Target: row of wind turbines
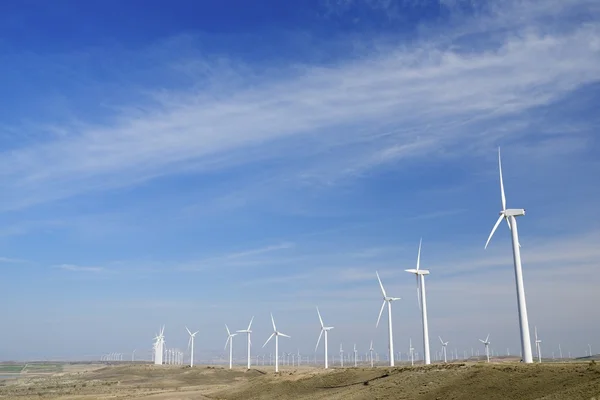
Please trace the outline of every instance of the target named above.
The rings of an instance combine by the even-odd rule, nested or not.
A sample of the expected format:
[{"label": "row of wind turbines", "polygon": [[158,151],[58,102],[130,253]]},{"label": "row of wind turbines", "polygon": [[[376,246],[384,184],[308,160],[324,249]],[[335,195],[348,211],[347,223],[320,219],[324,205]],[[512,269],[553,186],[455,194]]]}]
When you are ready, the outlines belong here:
[{"label": "row of wind turbines", "polygon": [[[500,180],[501,208],[498,218],[485,244],[486,249],[501,222],[505,220],[511,233],[516,289],[520,331],[522,361],[526,363],[533,362],[522,270],[519,239],[516,218],[525,215],[525,209],[507,209],[503,181],[500,149],[498,149],[498,163]],[[422,318],[423,348],[424,364],[431,364],[425,282],[425,276],[430,274],[429,270],[421,269],[420,264],[422,243],[421,239],[418,250],[416,268],[404,270],[415,275],[418,302]],[[389,366],[395,366],[392,315],[392,303],[401,298],[388,295],[377,271],[376,276],[382,293],[383,301],[376,324],[378,328],[384,309],[387,304],[388,318],[388,334]],[[246,329],[232,333],[226,325],[227,337],[225,348],[229,347],[229,365],[232,369],[233,357],[233,337],[240,333],[247,335],[247,368],[251,367],[251,329],[254,316]],[[275,347],[275,371],[279,372],[279,337],[291,338],[292,337],[278,330],[272,312],[271,319],[273,331],[264,344],[263,349],[274,337]],[[325,326],[320,312],[317,306],[317,312],[321,327],[315,350],[316,351],[324,335],[324,344],[325,368],[328,368],[328,332],[334,328],[333,326]],[[155,364],[163,364],[164,338],[164,325],[159,334],[155,337],[154,350],[154,356]],[[194,340],[198,331],[192,333],[186,326],[187,331],[190,336],[189,343],[191,350],[191,364],[193,367],[194,351]],[[485,340],[479,339],[485,346],[487,359],[489,363],[489,335]],[[442,347],[444,360],[446,360],[446,348],[448,344],[439,337]],[[538,339],[536,329],[536,348],[539,356],[541,340]],[[371,365],[373,365],[373,347],[371,342],[370,350],[371,356]]]}]

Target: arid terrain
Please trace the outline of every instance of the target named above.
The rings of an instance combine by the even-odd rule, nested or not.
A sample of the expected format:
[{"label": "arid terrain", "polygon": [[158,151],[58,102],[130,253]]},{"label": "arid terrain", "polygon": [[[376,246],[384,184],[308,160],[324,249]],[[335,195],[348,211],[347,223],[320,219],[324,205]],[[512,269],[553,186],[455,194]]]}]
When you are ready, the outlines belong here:
[{"label": "arid terrain", "polygon": [[200,366],[194,367],[139,365],[113,366],[89,365],[65,366],[63,372],[28,377],[26,373],[19,378],[0,381],[0,399],[61,399],[76,400],[121,399],[187,400],[196,399],[433,399],[575,399],[600,400],[600,365],[592,362],[582,363],[555,363],[526,365],[514,363],[456,363],[409,367],[347,368],[335,368],[327,371],[310,367],[288,368],[276,375],[270,367],[260,367],[247,371],[241,368],[230,370],[220,367]]}]

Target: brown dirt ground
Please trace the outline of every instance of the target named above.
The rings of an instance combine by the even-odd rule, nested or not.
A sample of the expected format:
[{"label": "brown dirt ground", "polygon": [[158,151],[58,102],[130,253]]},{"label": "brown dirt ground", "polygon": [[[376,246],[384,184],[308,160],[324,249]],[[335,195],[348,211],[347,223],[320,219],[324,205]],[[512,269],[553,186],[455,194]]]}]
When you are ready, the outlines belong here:
[{"label": "brown dirt ground", "polygon": [[277,375],[268,368],[226,370],[222,367],[187,367],[143,365],[98,367],[91,366],[44,377],[24,377],[17,380],[0,381],[0,399],[22,400],[41,399],[82,400],[127,399],[182,400],[312,399],[415,399],[419,400],[464,399],[508,400],[513,399],[535,400],[575,399],[600,400],[600,365],[589,363],[555,363],[526,365],[506,362],[497,364],[475,363],[456,363],[409,367],[341,368],[326,370],[307,367],[285,369]]}]

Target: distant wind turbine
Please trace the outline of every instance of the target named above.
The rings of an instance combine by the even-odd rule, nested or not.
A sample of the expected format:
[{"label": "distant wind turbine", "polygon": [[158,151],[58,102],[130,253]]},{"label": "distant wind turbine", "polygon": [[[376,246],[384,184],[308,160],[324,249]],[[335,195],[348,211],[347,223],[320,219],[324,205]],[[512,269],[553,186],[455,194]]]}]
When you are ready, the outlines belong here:
[{"label": "distant wind turbine", "polygon": [[393,337],[392,312],[392,302],[402,298],[391,297],[387,296],[384,288],[377,271],[376,272],[377,277],[382,293],[383,297],[383,301],[378,318],[376,325],[377,328],[383,311],[386,304],[388,305],[388,320],[389,350],[389,360],[390,366],[394,366],[394,360]]},{"label": "distant wind turbine", "polygon": [[324,326],[324,324],[318,308],[317,306],[317,311],[319,319],[321,326],[321,328],[317,343],[315,347],[315,353],[317,349],[321,338],[324,332],[324,353],[325,359],[324,364],[326,370],[328,367],[328,331],[329,331],[335,327],[331,326],[333,327],[328,327]]},{"label": "distant wind turbine", "polygon": [[443,355],[444,359],[444,363],[447,363],[447,353],[446,348],[449,342],[444,342],[440,336],[438,336],[440,341],[442,345]]},{"label": "distant wind turbine", "polygon": [[541,339],[538,339],[537,331],[537,327],[535,325],[534,329],[535,335],[535,340],[536,350],[538,357],[538,362],[541,363],[541,343],[542,343]]},{"label": "distant wind turbine", "polygon": [[427,306],[425,286],[425,275],[430,274],[429,270],[420,269],[420,259],[422,242],[421,238],[419,246],[416,269],[408,269],[404,271],[415,274],[417,287],[417,297],[419,306],[422,312],[423,339],[425,364],[430,364],[431,362],[430,358],[429,339],[428,329]]},{"label": "distant wind turbine", "polygon": [[159,333],[155,338],[155,341],[153,349],[154,351],[154,364],[157,365],[162,365],[163,363],[164,345],[165,341],[164,332],[165,327],[163,325]]},{"label": "distant wind turbine", "polygon": [[227,325],[225,325],[227,330],[228,336],[225,346],[225,350],[226,349],[228,344],[229,344],[229,369],[232,369],[233,359],[233,337],[237,335],[237,333],[231,333]]},{"label": "distant wind turbine", "polygon": [[500,147],[498,153],[502,209],[499,217],[490,234],[485,246],[486,249],[494,233],[504,218],[506,219],[508,226],[512,233],[512,241],[515,277],[517,292],[519,319],[523,360],[526,363],[533,363],[527,310],[521,262],[520,245],[517,226],[516,217],[525,215],[525,209],[506,209],[506,199],[504,190],[500,152]]},{"label": "distant wind turbine", "polygon": [[188,348],[191,350],[190,355],[190,367],[193,367],[194,357],[194,342],[196,334],[200,331],[197,331],[193,333],[186,327],[186,331],[187,331],[190,337],[188,343]]},{"label": "distant wind turbine", "polygon": [[357,353],[358,353],[357,351],[356,344],[354,344],[354,367],[357,367]]},{"label": "distant wind turbine", "polygon": [[247,369],[250,369],[251,365],[251,332],[252,334],[251,327],[254,316],[251,319],[247,329],[245,330],[238,330],[237,333],[246,333],[247,335]]},{"label": "distant wind turbine", "polygon": [[375,366],[374,365],[373,353],[374,351],[373,345],[373,341],[371,340],[369,351],[370,353],[370,357],[371,367]]},{"label": "distant wind turbine", "polygon": [[489,357],[489,346],[490,342],[489,341],[489,337],[490,335],[488,334],[485,340],[479,339],[484,345],[485,346],[485,350],[487,359],[488,364],[490,360]]},{"label": "distant wind turbine", "polygon": [[412,345],[412,340],[413,339],[409,338],[409,350],[411,361],[411,366],[414,366],[414,349]]},{"label": "distant wind turbine", "polygon": [[272,313],[271,312],[271,317],[273,329],[273,333],[271,335],[267,340],[263,346],[263,349],[266,345],[275,335],[275,372],[278,372],[279,362],[278,341],[278,337],[281,336],[289,338],[291,337],[277,330]]}]

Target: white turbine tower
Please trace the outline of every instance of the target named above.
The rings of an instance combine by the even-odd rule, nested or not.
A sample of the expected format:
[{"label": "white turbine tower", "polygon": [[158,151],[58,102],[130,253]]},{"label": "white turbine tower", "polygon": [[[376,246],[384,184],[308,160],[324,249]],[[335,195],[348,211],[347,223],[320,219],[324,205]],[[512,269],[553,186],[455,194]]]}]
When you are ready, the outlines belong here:
[{"label": "white turbine tower", "polygon": [[328,367],[328,331],[334,328],[335,327],[325,327],[321,316],[318,308],[317,306],[317,310],[319,319],[321,325],[321,329],[315,349],[315,353],[317,349],[321,338],[324,332],[324,350],[325,356],[324,361],[325,369],[329,368]]},{"label": "white turbine tower", "polygon": [[414,349],[412,345],[412,340],[413,339],[409,338],[409,352],[411,360],[411,366],[414,366]]},{"label": "white turbine tower", "polygon": [[357,351],[356,344],[354,344],[354,351],[353,349],[354,355],[354,367],[357,367],[357,353],[358,353]]},{"label": "white turbine tower", "polygon": [[281,332],[277,331],[277,330],[272,313],[271,312],[271,317],[273,328],[274,331],[264,344],[263,349],[269,341],[275,336],[275,372],[278,372],[279,363],[278,342],[278,337],[281,336],[289,338],[291,338],[291,336],[289,336]]},{"label": "white turbine tower", "polygon": [[225,325],[227,330],[228,336],[225,346],[225,350],[226,349],[228,344],[229,344],[229,369],[232,369],[233,359],[233,349],[232,351],[233,345],[233,337],[237,335],[237,333],[231,333],[227,325]]},{"label": "white turbine tower", "polygon": [[420,258],[422,242],[421,238],[419,246],[416,269],[408,269],[404,271],[415,274],[417,287],[417,293],[418,303],[422,313],[423,338],[424,348],[424,356],[425,364],[430,364],[431,362],[430,358],[429,339],[428,328],[427,307],[425,285],[425,275],[431,274],[429,270],[420,269]]},{"label": "white turbine tower", "polygon": [[542,341],[539,339],[538,338],[537,331],[537,327],[534,327],[535,339],[536,350],[538,357],[538,361],[540,364],[542,360],[541,353],[541,345]]},{"label": "white turbine tower", "polygon": [[382,293],[383,297],[383,301],[378,318],[376,325],[377,328],[383,311],[386,304],[388,305],[388,323],[389,345],[389,358],[390,366],[394,366],[394,360],[393,337],[392,312],[392,302],[400,299],[401,298],[391,297],[387,296],[377,271],[376,272],[377,277]]},{"label": "white turbine tower", "polygon": [[247,335],[247,369],[250,369],[251,363],[251,332],[252,334],[251,327],[254,316],[253,316],[246,330],[239,330],[236,332],[241,333],[246,333]]},{"label": "white turbine tower", "polygon": [[522,353],[524,363],[533,363],[527,312],[520,253],[520,246],[517,226],[516,217],[525,215],[525,209],[506,209],[506,199],[504,190],[500,152],[500,147],[498,150],[498,157],[500,181],[502,209],[499,217],[490,234],[485,246],[486,249],[494,233],[504,218],[506,219],[508,226],[512,233],[512,241],[514,265],[517,294]]},{"label": "white turbine tower", "polygon": [[440,341],[442,345],[443,355],[444,359],[444,363],[447,363],[447,355],[446,348],[449,342],[444,342],[440,336],[438,336]]},{"label": "white turbine tower", "polygon": [[375,366],[374,365],[373,353],[374,351],[373,345],[373,341],[371,341],[370,348],[369,347],[370,357],[371,367]]},{"label": "white turbine tower", "polygon": [[342,343],[340,343],[340,363],[341,365],[339,366],[343,367],[344,363],[344,358],[343,354],[344,354],[343,350]]},{"label": "white turbine tower", "polygon": [[187,331],[190,337],[188,344],[188,348],[191,350],[190,357],[190,367],[193,367],[194,357],[194,341],[196,334],[200,331],[197,331],[193,333],[186,327],[186,331]]},{"label": "white turbine tower", "polygon": [[489,341],[489,337],[490,335],[488,334],[485,340],[479,339],[484,345],[485,346],[485,350],[487,359],[488,364],[489,362],[489,346],[490,342]]}]

